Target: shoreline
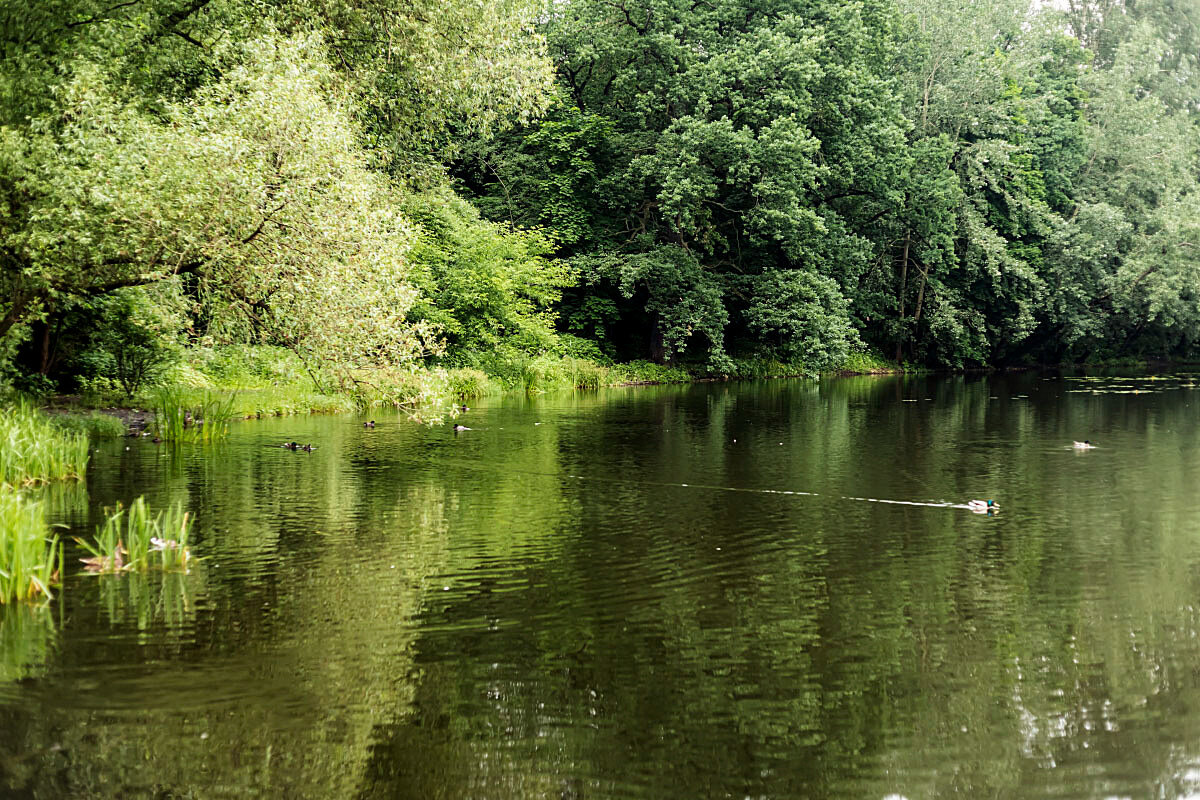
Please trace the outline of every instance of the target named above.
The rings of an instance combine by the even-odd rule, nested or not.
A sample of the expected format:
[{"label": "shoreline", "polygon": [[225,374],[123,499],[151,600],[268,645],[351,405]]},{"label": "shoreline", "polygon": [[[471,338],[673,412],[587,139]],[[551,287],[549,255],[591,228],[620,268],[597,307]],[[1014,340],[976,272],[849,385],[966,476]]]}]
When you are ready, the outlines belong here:
[{"label": "shoreline", "polygon": [[[837,369],[818,373],[800,372],[745,376],[693,376],[686,380],[638,379],[591,386],[561,386],[531,391],[515,387],[476,393],[455,393],[448,420],[456,417],[458,406],[487,397],[515,396],[521,394],[545,394],[563,391],[595,391],[600,389],[749,381],[865,377],[902,375],[921,376],[1011,373],[1034,371],[1083,371],[1125,369],[1151,370],[1200,367],[1200,361],[1143,360],[1136,363],[1039,365],[948,369],[912,368],[877,366],[861,369]],[[39,408],[51,416],[82,417],[99,414],[119,420],[127,435],[144,431],[153,423],[156,414],[134,398],[128,406],[110,401],[102,405],[91,405],[84,396],[75,394],[49,396]],[[352,408],[349,396],[332,395],[323,399],[340,401],[317,406],[303,401],[305,395],[313,395],[310,389],[274,386],[231,389],[214,388],[203,390],[228,397],[244,394],[266,393],[290,395],[297,403],[249,413],[237,412],[235,419],[247,420],[273,416],[279,417],[318,414],[345,414],[366,413],[367,408]],[[489,376],[495,387],[499,380]],[[681,369],[674,376],[685,374]]]}]

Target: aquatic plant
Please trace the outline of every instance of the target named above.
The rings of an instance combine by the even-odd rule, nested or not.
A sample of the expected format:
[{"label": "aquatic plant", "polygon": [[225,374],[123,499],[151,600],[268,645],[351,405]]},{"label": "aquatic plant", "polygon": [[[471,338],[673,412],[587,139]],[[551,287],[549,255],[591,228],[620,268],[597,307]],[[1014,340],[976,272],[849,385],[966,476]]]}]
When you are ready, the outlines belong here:
[{"label": "aquatic plant", "polygon": [[236,416],[235,405],[236,394],[215,393],[207,390],[197,393],[178,387],[169,387],[158,392],[155,398],[155,431],[161,438],[173,441],[213,441],[223,438],[228,434],[230,421]]},{"label": "aquatic plant", "polygon": [[62,546],[57,537],[52,535],[45,521],[44,508],[40,502],[31,501],[10,486],[0,484],[0,604],[52,598],[51,587],[58,584],[62,571]]},{"label": "aquatic plant", "polygon": [[499,393],[500,389],[482,370],[470,368],[447,369],[447,378],[452,396],[458,400],[469,400]]},{"label": "aquatic plant", "polygon": [[151,517],[143,497],[139,496],[126,510],[119,503],[115,509],[106,509],[107,519],[97,529],[97,533],[92,543],[76,537],[76,541],[90,553],[90,557],[82,560],[89,572],[100,573],[113,573],[129,571],[143,571],[152,568],[168,571],[187,571],[190,558],[189,539],[192,521],[190,513],[183,510],[181,503],[177,503]]},{"label": "aquatic plant", "polygon": [[0,408],[0,484],[6,483],[15,486],[34,484],[54,480],[83,478],[88,460],[88,439],[85,434],[68,432],[56,426],[43,414],[35,409],[29,401],[23,399],[10,406]]}]

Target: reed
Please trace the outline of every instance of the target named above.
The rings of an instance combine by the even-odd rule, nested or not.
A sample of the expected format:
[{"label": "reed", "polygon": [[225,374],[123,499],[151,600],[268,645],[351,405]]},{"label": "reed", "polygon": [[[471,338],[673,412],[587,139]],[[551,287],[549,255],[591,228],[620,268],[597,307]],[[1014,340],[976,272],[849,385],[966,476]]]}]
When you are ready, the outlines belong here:
[{"label": "reed", "polygon": [[192,441],[207,442],[219,440],[228,435],[230,421],[236,417],[235,406],[236,394],[215,393],[207,390],[197,393],[176,387],[160,390],[155,397],[155,432],[163,439],[174,441]]},{"label": "reed", "polygon": [[469,400],[481,398],[488,395],[501,393],[502,388],[492,381],[486,373],[481,370],[469,368],[448,369],[446,375],[451,395],[455,400]]},{"label": "reed", "polygon": [[126,510],[119,503],[115,509],[106,509],[106,521],[98,527],[93,542],[75,539],[92,556],[82,560],[89,572],[105,574],[153,569],[186,572],[191,558],[189,543],[192,520],[190,513],[183,510],[181,502],[151,516],[143,497],[137,497]]},{"label": "reed", "polygon": [[40,502],[30,501],[10,486],[0,485],[0,604],[51,599],[51,587],[59,584],[63,563],[62,546],[57,536],[53,536],[45,521],[44,510]]},{"label": "reed", "polygon": [[15,486],[28,485],[63,479],[80,479],[84,475],[88,459],[88,437],[83,433],[64,431],[55,425],[23,398],[11,406],[0,408],[0,483]]}]

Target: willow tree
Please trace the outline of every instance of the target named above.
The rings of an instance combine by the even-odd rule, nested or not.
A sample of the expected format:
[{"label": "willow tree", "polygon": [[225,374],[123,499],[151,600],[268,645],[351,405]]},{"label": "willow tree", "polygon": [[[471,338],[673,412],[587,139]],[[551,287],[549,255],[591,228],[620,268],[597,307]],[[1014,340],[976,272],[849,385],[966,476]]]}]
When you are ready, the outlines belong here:
[{"label": "willow tree", "polygon": [[3,131],[0,180],[10,193],[3,225],[9,324],[66,296],[101,293],[185,273],[196,275],[210,303],[227,308],[224,324],[249,323],[263,336],[317,358],[352,364],[365,358],[404,361],[420,351],[419,335],[403,322],[415,292],[407,285],[405,256],[412,229],[395,211],[387,182],[367,168],[343,100],[332,89],[317,40],[274,37],[241,44],[240,63],[188,101],[164,104],[151,116],[115,96],[99,67],[82,68],[60,91],[56,123],[38,120],[22,136],[10,129]]},{"label": "willow tree", "polygon": [[[489,131],[506,119],[536,112],[544,102],[548,69],[540,40],[524,27],[529,4],[466,0],[424,5],[402,2],[322,3],[314,14],[297,3],[242,0],[152,0],[124,3],[58,0],[30,8],[23,1],[0,4],[0,97],[7,99],[0,113],[0,338],[20,322],[42,318],[67,302],[186,273],[215,314],[216,328],[286,345],[312,360],[348,367],[406,362],[434,347],[429,327],[405,321],[417,295],[406,277],[414,227],[398,211],[397,184],[377,167],[386,160],[420,160],[424,143],[457,126]],[[389,130],[408,146],[384,152],[377,145]],[[502,80],[486,92],[477,87],[489,65]],[[383,90],[404,85],[412,96]]]}]

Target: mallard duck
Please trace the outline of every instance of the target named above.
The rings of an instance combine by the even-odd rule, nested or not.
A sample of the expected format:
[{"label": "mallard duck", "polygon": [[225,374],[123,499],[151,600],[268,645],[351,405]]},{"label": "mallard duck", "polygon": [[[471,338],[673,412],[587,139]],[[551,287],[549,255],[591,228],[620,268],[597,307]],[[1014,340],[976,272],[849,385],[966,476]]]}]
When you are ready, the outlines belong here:
[{"label": "mallard duck", "polygon": [[472,430],[468,427],[460,424],[454,426],[454,431],[457,432]]},{"label": "mallard duck", "polygon": [[296,442],[292,441],[293,442],[286,442],[280,445],[281,448],[292,450],[296,450],[300,449],[300,445]]},{"label": "mallard duck", "polygon": [[300,449],[307,452],[310,452],[317,448],[315,446],[311,444],[306,444],[302,447]]},{"label": "mallard duck", "polygon": [[972,500],[967,503],[967,507],[971,510],[977,513],[990,512],[998,509],[998,507],[993,500]]},{"label": "mallard duck", "polygon": [[1094,449],[1095,447],[1088,439],[1083,441],[1073,441],[1073,449]]},{"label": "mallard duck", "polygon": [[124,570],[124,557],[127,553],[123,546],[123,542],[119,541],[112,557],[102,555],[86,558],[79,560],[84,564],[87,571],[93,573],[116,572]]},{"label": "mallard duck", "polygon": [[376,426],[376,422],[372,419],[371,421],[363,423],[365,429],[366,428],[373,428]]}]

